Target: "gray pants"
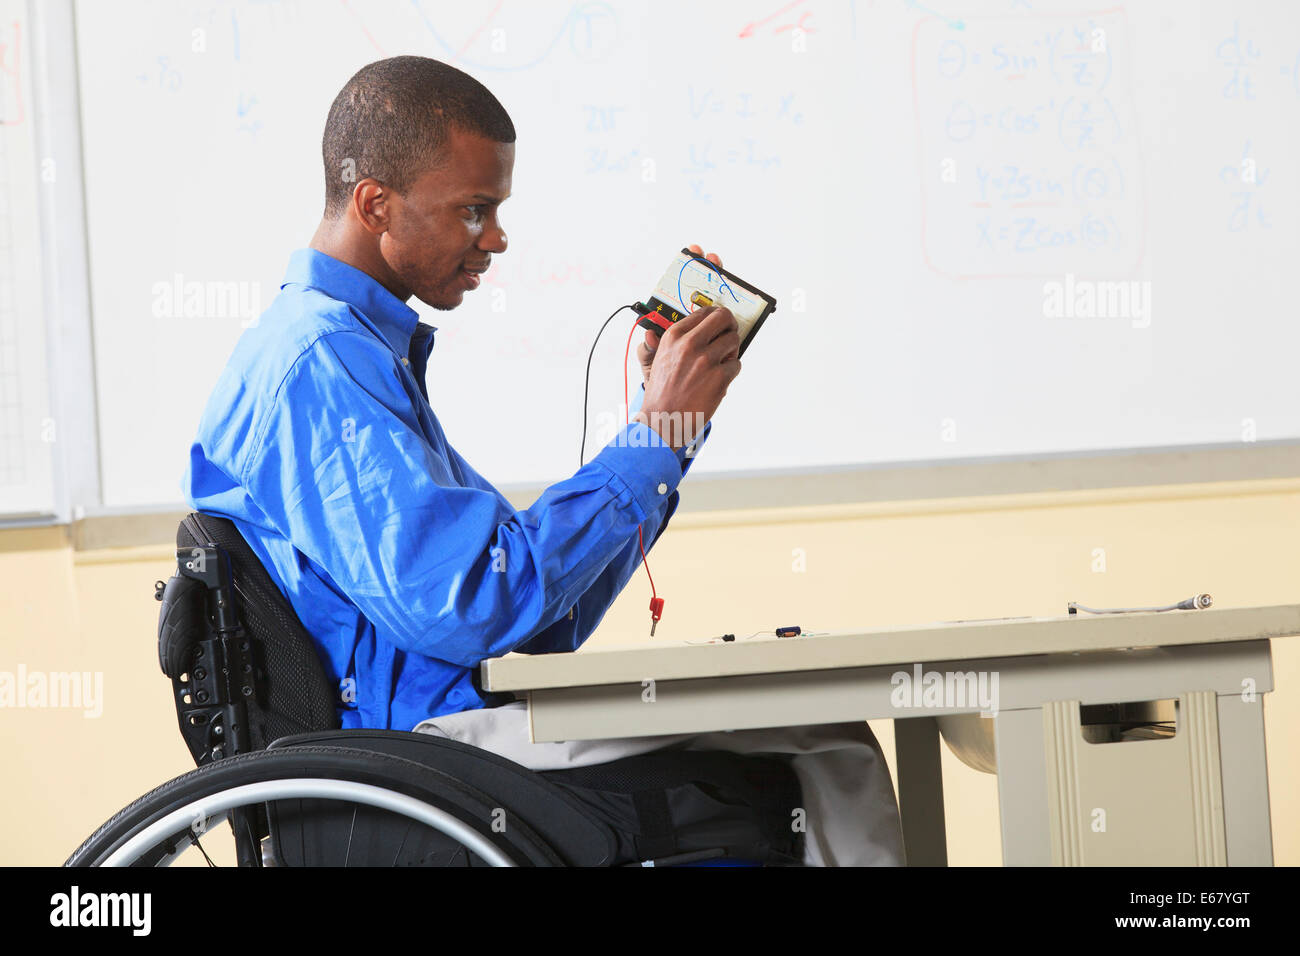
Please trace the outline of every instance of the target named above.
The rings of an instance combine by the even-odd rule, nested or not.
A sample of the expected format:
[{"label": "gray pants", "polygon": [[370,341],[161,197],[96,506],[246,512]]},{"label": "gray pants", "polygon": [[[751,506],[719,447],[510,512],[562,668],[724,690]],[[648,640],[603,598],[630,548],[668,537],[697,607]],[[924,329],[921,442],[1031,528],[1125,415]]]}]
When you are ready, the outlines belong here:
[{"label": "gray pants", "polygon": [[806,822],[804,863],[811,866],[903,865],[904,861],[900,822],[890,774],[880,747],[866,722],[619,739],[534,743],[529,740],[527,704],[518,701],[501,707],[469,711],[425,720],[412,729],[416,732],[434,734],[498,754],[532,770],[560,770],[600,764],[685,743],[684,749],[792,755],[791,764],[802,786]]}]

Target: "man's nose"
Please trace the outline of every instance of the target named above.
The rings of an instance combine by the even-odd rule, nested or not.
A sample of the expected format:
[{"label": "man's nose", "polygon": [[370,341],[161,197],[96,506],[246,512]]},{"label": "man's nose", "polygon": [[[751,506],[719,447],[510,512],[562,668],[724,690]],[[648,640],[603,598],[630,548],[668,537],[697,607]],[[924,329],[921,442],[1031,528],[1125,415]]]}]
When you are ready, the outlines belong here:
[{"label": "man's nose", "polygon": [[484,230],[481,237],[480,246],[481,250],[497,254],[505,253],[508,245],[507,236],[499,226]]}]

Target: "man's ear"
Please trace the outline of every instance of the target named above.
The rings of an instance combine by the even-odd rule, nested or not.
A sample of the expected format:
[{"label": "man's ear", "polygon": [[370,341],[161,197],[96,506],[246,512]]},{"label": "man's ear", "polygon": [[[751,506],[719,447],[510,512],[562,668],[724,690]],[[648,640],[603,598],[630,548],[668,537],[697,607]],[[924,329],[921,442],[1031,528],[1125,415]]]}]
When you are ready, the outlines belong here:
[{"label": "man's ear", "polygon": [[392,192],[387,186],[372,178],[365,178],[355,185],[351,199],[351,212],[368,232],[377,235],[387,232],[391,225],[392,201]]}]

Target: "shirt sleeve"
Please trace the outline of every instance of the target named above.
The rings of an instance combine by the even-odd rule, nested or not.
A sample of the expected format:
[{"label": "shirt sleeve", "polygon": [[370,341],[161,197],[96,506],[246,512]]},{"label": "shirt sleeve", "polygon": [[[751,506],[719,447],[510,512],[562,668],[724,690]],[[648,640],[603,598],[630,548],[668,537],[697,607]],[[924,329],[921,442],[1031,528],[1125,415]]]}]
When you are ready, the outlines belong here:
[{"label": "shirt sleeve", "polygon": [[[615,600],[635,574],[642,560],[640,540],[634,531],[624,546],[570,609],[553,623],[513,649],[517,652],[532,654],[577,650],[596,629]],[[648,518],[641,526],[645,550],[648,555],[666,527],[679,502],[679,491],[674,490],[667,498],[663,509]],[[452,449],[472,482],[490,488],[492,487]]]},{"label": "shirt sleeve", "polygon": [[[642,560],[640,543],[634,539],[616,557],[572,609],[572,614],[564,616],[515,650],[524,653],[542,653],[577,650],[596,629],[614,601],[634,575]],[[700,448],[706,440],[712,426],[711,420],[692,444],[675,452],[684,477]],[[674,491],[669,497],[666,509],[652,537],[645,540],[645,551],[648,555],[668,524],[679,503],[680,491]],[[644,384],[629,407],[629,416],[636,414],[644,397]]]},{"label": "shirt sleeve", "polygon": [[244,487],[278,532],[328,574],[336,586],[399,648],[467,667],[510,651],[569,613],[615,560],[626,561],[629,548],[636,551],[637,527],[660,530],[682,474],[681,460],[649,426],[634,422],[573,476],[546,489],[530,508],[514,512],[496,490],[464,483],[463,458],[440,456],[425,437],[393,354],[369,335],[336,331],[313,342],[290,370],[252,439],[253,450],[242,477]]}]

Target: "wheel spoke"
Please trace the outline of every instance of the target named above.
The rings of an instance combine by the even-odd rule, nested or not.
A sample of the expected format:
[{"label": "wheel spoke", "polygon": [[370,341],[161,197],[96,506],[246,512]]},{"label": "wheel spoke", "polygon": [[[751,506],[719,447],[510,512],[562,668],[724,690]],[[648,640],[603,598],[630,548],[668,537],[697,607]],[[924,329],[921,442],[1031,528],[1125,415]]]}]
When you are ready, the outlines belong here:
[{"label": "wheel spoke", "polygon": [[342,866],[346,868],[350,859],[350,854],[352,846],[357,817],[357,807],[354,805],[345,851],[345,859]]}]

